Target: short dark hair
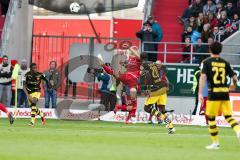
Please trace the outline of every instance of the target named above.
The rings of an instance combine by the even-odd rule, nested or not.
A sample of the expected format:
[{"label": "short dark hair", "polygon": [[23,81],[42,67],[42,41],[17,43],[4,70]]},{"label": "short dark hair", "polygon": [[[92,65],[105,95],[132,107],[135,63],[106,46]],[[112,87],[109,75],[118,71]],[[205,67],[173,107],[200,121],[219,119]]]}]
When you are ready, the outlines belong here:
[{"label": "short dark hair", "polygon": [[148,26],[152,26],[152,24],[151,23],[147,21],[148,22],[143,23],[143,26],[150,25]]},{"label": "short dark hair", "polygon": [[216,41],[214,42],[210,45],[210,51],[213,53],[211,54],[219,55],[222,51],[222,44],[219,42]]},{"label": "short dark hair", "polygon": [[30,66],[31,69],[36,66],[38,65],[35,63],[31,63]]},{"label": "short dark hair", "polygon": [[50,66],[53,62],[55,65],[56,66],[57,66],[57,62],[53,60],[51,61],[50,62]]},{"label": "short dark hair", "polygon": [[107,62],[104,64],[107,66],[111,66],[111,63]]},{"label": "short dark hair", "polygon": [[3,59],[6,58],[8,59],[8,56],[7,55],[3,55],[2,57]]},{"label": "short dark hair", "polygon": [[148,54],[145,52],[144,52],[140,54],[140,59],[141,61],[148,60]]}]

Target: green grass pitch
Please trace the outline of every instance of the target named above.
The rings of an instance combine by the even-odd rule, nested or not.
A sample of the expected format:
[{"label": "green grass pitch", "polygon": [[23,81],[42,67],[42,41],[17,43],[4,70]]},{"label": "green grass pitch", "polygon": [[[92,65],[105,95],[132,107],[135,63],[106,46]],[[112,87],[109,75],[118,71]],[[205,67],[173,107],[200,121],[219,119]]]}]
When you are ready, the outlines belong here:
[{"label": "green grass pitch", "polygon": [[17,119],[12,127],[11,127],[6,119],[0,119],[0,160],[215,160],[240,159],[240,144],[237,139],[234,132],[229,128],[220,128],[220,133],[221,149],[216,151],[211,151],[205,150],[204,146],[210,144],[210,140],[207,128],[205,127],[181,126],[176,126],[177,131],[175,135],[168,135],[164,126],[145,124],[126,125],[122,123],[93,122],[77,121],[48,120],[46,126],[40,126],[40,119],[34,129],[27,126],[29,120],[23,119]]}]

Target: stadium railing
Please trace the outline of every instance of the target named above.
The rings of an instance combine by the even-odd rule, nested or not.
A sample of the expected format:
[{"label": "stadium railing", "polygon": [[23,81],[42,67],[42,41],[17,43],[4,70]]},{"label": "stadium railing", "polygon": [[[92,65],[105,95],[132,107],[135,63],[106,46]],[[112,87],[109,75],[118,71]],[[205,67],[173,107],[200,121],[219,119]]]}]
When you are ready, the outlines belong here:
[{"label": "stadium railing", "polygon": [[[44,62],[47,62],[47,60],[52,59],[59,60],[59,62],[63,63],[68,60],[69,53],[72,45],[77,43],[82,44],[86,44],[90,46],[88,47],[93,47],[93,52],[95,46],[99,44],[104,46],[105,52],[116,51],[114,50],[124,49],[130,46],[140,46],[141,43],[140,40],[133,38],[105,38],[101,37],[101,43],[98,42],[96,38],[92,37],[69,36],[59,35],[33,35],[32,54],[32,60],[36,62],[37,61],[44,57]],[[141,49],[142,52],[157,54],[163,62],[165,64],[180,64],[178,65],[185,64],[196,65],[195,60],[196,56],[205,56],[209,55],[207,47],[208,47],[208,44],[204,43],[199,44],[195,43],[168,42],[167,42],[142,42]],[[150,45],[158,45],[158,51],[152,51],[144,50],[144,46],[149,44]],[[205,48],[206,53],[198,53],[196,50],[197,44]],[[238,58],[240,57],[240,53],[222,53],[223,56],[234,56]],[[240,49],[240,44],[224,44],[223,47],[239,47]],[[188,52],[183,52],[183,48],[187,46],[189,48]],[[182,56],[188,57],[186,61],[183,61]],[[89,43],[92,42],[93,44]]]},{"label": "stadium railing", "polygon": [[[206,56],[210,55],[210,54],[206,52],[204,53],[201,52],[201,53],[195,51],[196,46],[198,45],[206,47],[208,47],[209,44],[205,43],[191,43],[171,42],[142,42],[142,44],[141,48],[142,52],[150,53],[154,54],[158,54],[161,58],[162,59],[164,64],[171,65],[192,65],[196,66],[199,64],[194,62],[196,56]],[[146,45],[158,45],[158,51],[149,51],[144,49],[145,44]],[[226,57],[233,56],[237,58],[240,58],[240,54],[238,53],[224,53],[224,51],[221,55]],[[234,44],[228,45],[230,44],[226,45],[223,45],[223,47],[239,47],[240,49],[240,45],[238,44]],[[188,52],[184,52],[183,50],[184,46],[188,46],[190,48]],[[169,58],[175,57],[175,62],[169,62]],[[182,58],[183,55],[187,55],[185,56],[188,57],[186,61],[185,62]],[[173,46],[178,46],[177,48],[171,47]],[[238,66],[239,68],[239,65],[235,65]]]}]

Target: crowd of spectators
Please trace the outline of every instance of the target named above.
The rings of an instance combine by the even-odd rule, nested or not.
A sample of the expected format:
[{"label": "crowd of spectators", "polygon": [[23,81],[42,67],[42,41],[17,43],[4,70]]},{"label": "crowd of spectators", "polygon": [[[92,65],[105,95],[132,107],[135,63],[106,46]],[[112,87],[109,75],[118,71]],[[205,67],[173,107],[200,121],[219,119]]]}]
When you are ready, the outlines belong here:
[{"label": "crowd of spectators", "polygon": [[[190,0],[189,3],[190,3],[189,7],[185,10],[183,14],[179,19],[183,26],[184,30],[182,36],[182,42],[186,43],[183,48],[183,51],[185,52],[196,51],[197,46],[191,47],[188,43],[196,43],[196,44],[200,42],[208,44],[213,41],[219,41],[221,42],[230,36],[234,33],[239,30],[240,18],[239,20],[240,10],[240,0]],[[182,61],[185,62],[189,61],[190,55],[184,55]],[[207,53],[209,49],[201,49],[197,51],[201,53]],[[197,63],[201,62],[201,59],[194,57],[198,60],[194,61]]]}]

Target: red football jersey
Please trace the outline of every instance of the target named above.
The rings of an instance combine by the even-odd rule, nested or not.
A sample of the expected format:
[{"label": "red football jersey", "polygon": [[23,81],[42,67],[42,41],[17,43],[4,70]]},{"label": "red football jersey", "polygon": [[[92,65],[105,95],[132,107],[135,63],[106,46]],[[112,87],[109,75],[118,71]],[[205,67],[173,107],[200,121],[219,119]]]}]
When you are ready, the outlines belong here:
[{"label": "red football jersey", "polygon": [[141,62],[139,58],[135,56],[129,56],[128,61],[127,68],[127,72],[130,72],[138,77],[140,77],[140,70]]},{"label": "red football jersey", "polygon": [[130,88],[136,88],[138,84],[138,79],[137,75],[133,74],[135,73],[129,72],[127,72],[123,74],[119,74],[118,81],[119,79],[122,83]]}]

